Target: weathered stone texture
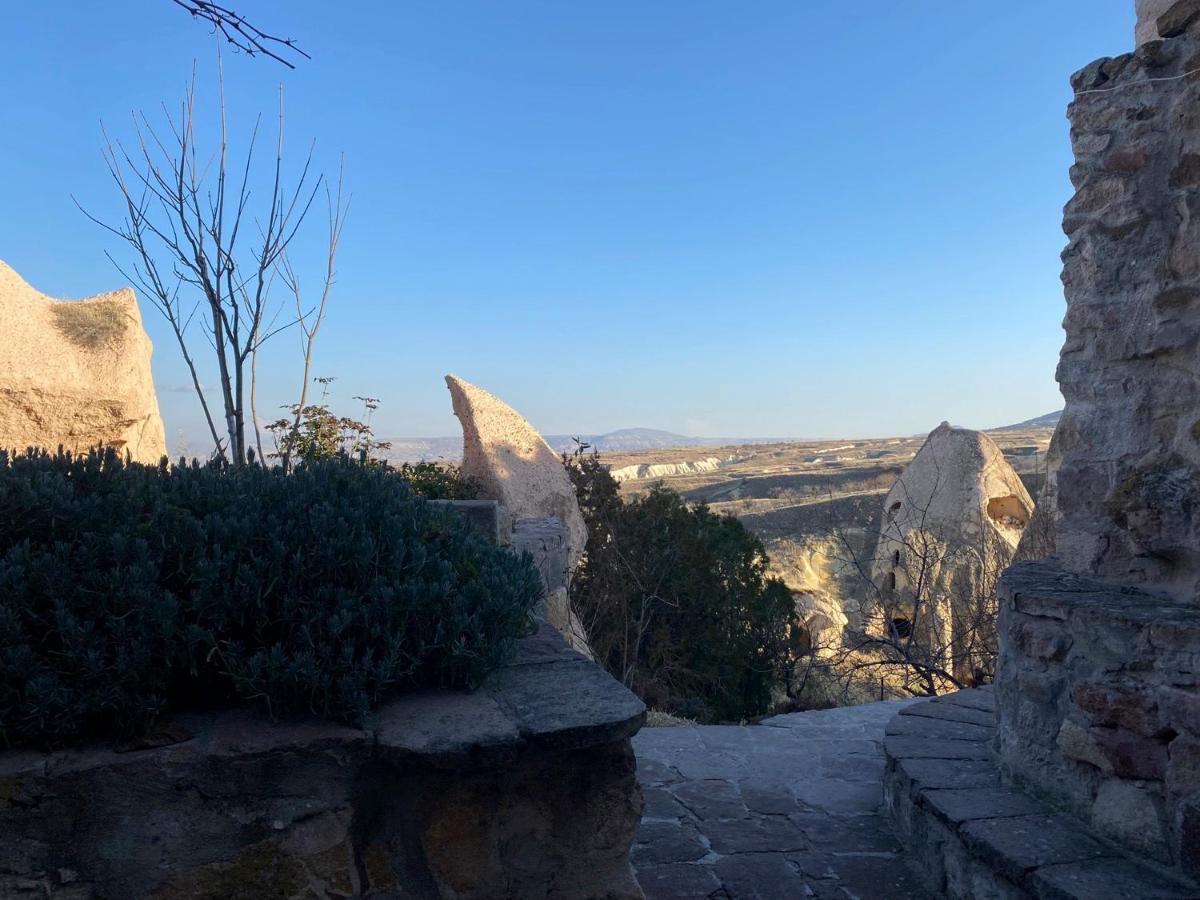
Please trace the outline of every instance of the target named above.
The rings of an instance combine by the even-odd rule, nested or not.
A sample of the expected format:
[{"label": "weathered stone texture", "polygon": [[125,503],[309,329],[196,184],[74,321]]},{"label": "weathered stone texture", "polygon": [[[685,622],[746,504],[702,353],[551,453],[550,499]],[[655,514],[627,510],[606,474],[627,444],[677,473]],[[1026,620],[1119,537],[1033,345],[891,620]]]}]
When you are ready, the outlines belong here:
[{"label": "weathered stone texture", "polygon": [[1019,781],[1072,811],[1104,836],[1195,877],[1200,871],[1190,860],[1182,823],[1191,804],[1200,796],[1200,702],[1200,610],[1178,605],[1163,596],[1119,589],[1064,572],[1050,561],[1014,565],[1001,581],[1001,660],[997,689],[1001,710],[998,749],[1005,768]]},{"label": "weathered stone texture", "polygon": [[165,438],[150,368],[151,348],[133,292],[125,289],[76,301],[57,301],[36,291],[4,263],[0,261],[0,448],[22,450],[31,447],[79,452],[98,446],[113,447],[138,462],[157,463],[166,452]]},{"label": "weathered stone texture", "polygon": [[868,629],[879,632],[919,622],[918,645],[940,655],[939,664],[951,669],[960,682],[970,682],[976,667],[990,668],[992,662],[975,656],[969,648],[993,642],[982,639],[981,630],[990,630],[994,621],[990,586],[1012,558],[1035,505],[1021,480],[993,441],[982,433],[943,424],[932,432],[886,496],[880,523],[880,532],[871,569],[872,581],[878,590],[878,601],[866,603]]},{"label": "weathered stone texture", "polygon": [[1176,0],[1136,0],[1136,16],[1135,39],[1137,46],[1159,39],[1158,19],[1179,2]]},{"label": "weathered stone texture", "polygon": [[1056,440],[1061,462],[1057,475],[1057,551],[1066,568],[1168,592],[1180,602],[1200,605],[1200,376],[1197,369],[1200,335],[1200,178],[1200,80],[1190,77],[1164,81],[1195,67],[1200,57],[1200,37],[1189,34],[1144,45],[1134,54],[1095,62],[1073,77],[1078,95],[1070,110],[1076,164],[1071,172],[1077,191],[1065,210],[1064,282],[1068,305],[1058,379],[1067,402]]},{"label": "weathered stone texture", "polygon": [[548,592],[540,614],[569,639],[572,646],[590,658],[591,654],[584,629],[571,610],[569,600],[569,581],[583,554],[588,535],[572,483],[561,460],[540,435],[523,417],[490,393],[450,374],[445,379],[451,394],[454,413],[460,419],[464,438],[463,475],[476,481],[486,497],[500,504],[502,511],[501,533],[510,534],[515,549],[531,553],[543,576]]},{"label": "weathered stone texture", "polygon": [[628,858],[643,806],[630,739],[644,721],[644,705],[594,665],[570,651],[556,633],[544,626],[539,635],[523,642],[517,659],[474,694],[431,691],[398,699],[382,709],[366,731],[320,722],[273,723],[247,711],[180,716],[181,741],[168,746],[124,753],[95,749],[50,754],[0,753],[0,897],[35,896],[74,900],[280,898],[402,897],[407,898],[641,898]]},{"label": "weathered stone texture", "polygon": [[462,473],[480,482],[485,496],[500,503],[514,520],[556,517],[566,527],[569,565],[573,568],[583,553],[587,534],[573,486],[559,457],[536,430],[516,411],[488,392],[453,375],[446,375],[446,382],[451,394],[453,409],[463,428],[464,444]]},{"label": "weathered stone texture", "polygon": [[[884,799],[900,838],[928,888],[938,896],[962,900],[981,898],[1052,898],[1056,900],[1116,900],[1127,897],[1190,898],[1200,896],[1195,887],[1096,839],[1081,822],[1057,813],[1036,798],[1001,782],[999,766],[986,752],[991,737],[981,734],[958,740],[979,747],[981,758],[928,758],[919,747],[885,743],[887,761],[884,777]],[[1115,780],[1107,783],[1096,803],[1097,818],[1124,817],[1148,836],[1157,832],[1158,800],[1138,782]],[[979,699],[990,701],[990,691],[965,691],[909,706],[894,720],[907,719],[905,729],[917,736],[924,725],[931,741],[939,736],[935,723],[940,719],[978,711]],[[994,723],[995,711],[986,714]]]}]

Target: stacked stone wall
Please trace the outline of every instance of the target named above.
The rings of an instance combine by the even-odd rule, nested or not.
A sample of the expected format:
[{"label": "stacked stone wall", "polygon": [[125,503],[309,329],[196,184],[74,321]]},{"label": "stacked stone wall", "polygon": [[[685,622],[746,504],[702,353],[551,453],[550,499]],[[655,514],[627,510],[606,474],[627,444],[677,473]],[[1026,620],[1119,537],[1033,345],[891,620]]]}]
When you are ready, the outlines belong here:
[{"label": "stacked stone wall", "polygon": [[1076,163],[1070,173],[1077,192],[1065,209],[1064,281],[1068,302],[1058,379],[1067,402],[1057,440],[1062,461],[1057,475],[1058,505],[1057,551],[1067,569],[1170,593],[1180,602],[1200,605],[1200,453],[1200,205],[1200,76],[1185,74],[1200,66],[1200,38],[1193,33],[1144,45],[1135,53],[1095,62],[1073,77],[1077,95],[1069,110]]},{"label": "stacked stone wall", "polygon": [[1200,875],[1200,78],[1200,1],[1139,5],[1139,22],[1153,21],[1166,40],[1144,40],[1135,53],[1096,61],[1074,76],[1075,99],[1070,109],[1075,195],[1065,209],[1066,338],[1057,374],[1067,405],[1054,442],[1057,458],[1054,560],[1017,564],[1001,581],[998,755],[1010,776],[1079,816],[1099,834],[1155,862],[1195,877]]}]

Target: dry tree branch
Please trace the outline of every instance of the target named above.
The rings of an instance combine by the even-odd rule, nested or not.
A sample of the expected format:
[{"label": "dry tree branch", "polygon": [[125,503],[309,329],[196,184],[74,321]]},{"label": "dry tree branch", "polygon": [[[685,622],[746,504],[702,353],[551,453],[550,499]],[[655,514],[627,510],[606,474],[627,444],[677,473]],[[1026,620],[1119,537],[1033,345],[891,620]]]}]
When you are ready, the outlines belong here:
[{"label": "dry tree branch", "polygon": [[275,60],[291,69],[296,65],[280,54],[289,52],[298,54],[305,59],[311,59],[310,55],[298,47],[293,38],[282,38],[264,31],[233,10],[208,0],[172,0],[175,4],[189,13],[192,17],[209,23],[215,33],[219,33],[229,45],[251,57],[261,54]]}]

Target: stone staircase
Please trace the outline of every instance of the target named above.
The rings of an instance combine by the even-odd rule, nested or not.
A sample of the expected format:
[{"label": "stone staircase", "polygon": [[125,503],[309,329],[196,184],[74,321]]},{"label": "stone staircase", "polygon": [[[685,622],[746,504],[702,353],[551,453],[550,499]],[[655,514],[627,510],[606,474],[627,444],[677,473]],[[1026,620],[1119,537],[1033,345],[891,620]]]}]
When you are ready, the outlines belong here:
[{"label": "stone staircase", "polygon": [[995,701],[990,687],[962,692],[909,705],[892,718],[885,731],[883,791],[886,809],[909,861],[933,894],[959,900],[980,898],[1058,900],[1178,900],[1200,897],[1200,889],[1137,859],[1091,834],[1078,820],[1061,813],[1035,797],[1005,783],[992,751],[996,722]]}]

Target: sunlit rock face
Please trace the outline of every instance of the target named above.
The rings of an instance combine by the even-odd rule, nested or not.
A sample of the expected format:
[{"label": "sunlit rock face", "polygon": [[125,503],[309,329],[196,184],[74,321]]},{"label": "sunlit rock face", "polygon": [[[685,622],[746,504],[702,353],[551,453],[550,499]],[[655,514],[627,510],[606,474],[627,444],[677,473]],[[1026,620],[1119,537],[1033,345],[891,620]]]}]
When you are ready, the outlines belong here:
[{"label": "sunlit rock face", "polygon": [[994,583],[1011,560],[1035,506],[1023,483],[996,445],[986,434],[943,424],[934,430],[885,498],[871,579],[878,596],[867,598],[868,629],[883,633],[892,628],[904,639],[913,628],[919,645],[943,657],[943,662],[960,682],[970,681],[981,660],[970,646],[985,631],[994,634]]},{"label": "sunlit rock face", "polygon": [[35,290],[0,260],[0,448],[23,450],[32,447],[80,452],[98,446],[113,447],[137,461],[155,464],[166,452],[165,437],[151,373],[151,343],[144,330],[135,296],[129,288],[76,301],[55,300]]},{"label": "sunlit rock face", "polygon": [[[485,390],[452,375],[445,376],[455,414],[461,422],[464,440],[462,474],[480,484],[483,496],[500,504],[512,525],[513,545],[530,552],[541,570],[548,591],[543,613],[547,621],[566,636],[574,648],[586,655],[591,656],[583,629],[571,612],[569,601],[569,579],[582,556],[588,535],[573,486],[560,457],[552,450],[537,430],[515,410]],[[559,527],[566,537],[555,533]]]}]

